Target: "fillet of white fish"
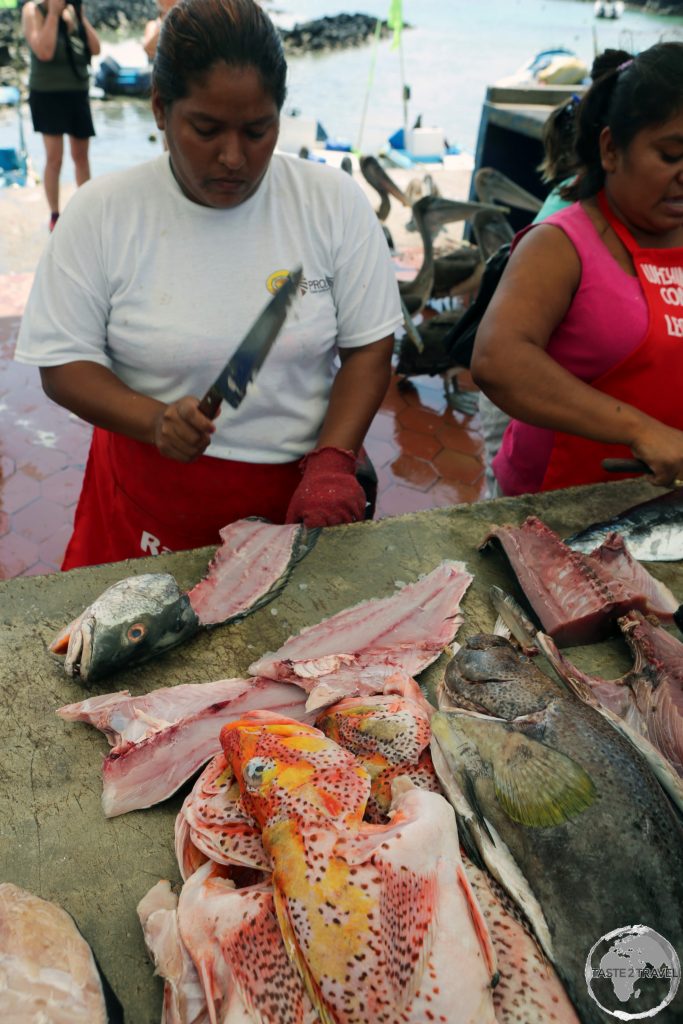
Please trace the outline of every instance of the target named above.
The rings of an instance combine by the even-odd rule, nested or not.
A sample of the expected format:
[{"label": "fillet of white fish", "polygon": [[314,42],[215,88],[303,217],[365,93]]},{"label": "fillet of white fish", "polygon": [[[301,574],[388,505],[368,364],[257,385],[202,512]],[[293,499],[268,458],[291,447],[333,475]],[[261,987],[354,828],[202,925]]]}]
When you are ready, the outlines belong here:
[{"label": "fillet of white fish", "polygon": [[383,692],[386,679],[398,671],[413,677],[438,658],[446,645],[452,641],[463,620],[459,610],[461,601],[473,578],[462,562],[444,561],[431,572],[388,597],[364,601],[334,615],[288,639],[278,651],[265,655],[250,665],[249,672],[254,675],[292,682],[310,692],[307,708],[312,711],[344,697]]}]

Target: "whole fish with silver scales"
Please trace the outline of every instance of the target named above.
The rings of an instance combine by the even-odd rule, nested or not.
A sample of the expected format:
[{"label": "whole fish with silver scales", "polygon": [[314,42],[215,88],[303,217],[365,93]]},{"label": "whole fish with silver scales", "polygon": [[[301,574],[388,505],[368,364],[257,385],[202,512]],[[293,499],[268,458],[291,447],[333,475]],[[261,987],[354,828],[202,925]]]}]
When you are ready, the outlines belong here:
[{"label": "whole fish with silver scales", "polygon": [[612,532],[618,532],[623,538],[633,558],[644,561],[675,561],[683,558],[683,487],[674,490],[633,506],[605,521],[591,525],[567,538],[565,543],[574,550],[589,555]]},{"label": "whole fish with silver scales", "polygon": [[[469,638],[449,665],[440,698],[441,710],[432,717],[434,765],[469,841],[477,848],[491,873],[508,891],[530,920],[545,952],[555,966],[582,1020],[606,1024],[614,1018],[601,1011],[588,993],[584,972],[587,954],[600,937],[620,927],[642,923],[656,930],[683,953],[683,824],[641,756],[596,710],[581,703],[560,684],[551,680],[503,638],[484,634]],[[657,1015],[657,1024],[673,1024],[683,1019],[683,991],[681,987],[671,1005]],[[633,1013],[648,1008],[636,1000]]]}]

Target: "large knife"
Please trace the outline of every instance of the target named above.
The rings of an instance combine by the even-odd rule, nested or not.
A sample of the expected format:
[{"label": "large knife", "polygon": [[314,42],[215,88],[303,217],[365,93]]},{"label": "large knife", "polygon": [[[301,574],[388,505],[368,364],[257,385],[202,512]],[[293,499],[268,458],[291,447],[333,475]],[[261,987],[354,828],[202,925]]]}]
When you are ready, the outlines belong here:
[{"label": "large knife", "polygon": [[199,404],[199,410],[212,420],[217,414],[221,403],[224,399],[233,408],[238,408],[245,396],[248,384],[255,378],[284,323],[288,309],[302,279],[303,269],[299,267],[290,273],[254,323],[226,365]]}]

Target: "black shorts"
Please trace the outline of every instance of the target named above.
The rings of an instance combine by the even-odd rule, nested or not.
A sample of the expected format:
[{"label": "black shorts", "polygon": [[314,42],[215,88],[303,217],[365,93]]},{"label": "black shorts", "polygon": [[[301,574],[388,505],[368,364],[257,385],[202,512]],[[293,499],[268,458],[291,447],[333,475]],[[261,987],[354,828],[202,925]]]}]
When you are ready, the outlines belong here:
[{"label": "black shorts", "polygon": [[79,139],[86,139],[95,135],[87,90],[49,91],[29,91],[29,102],[34,130],[39,133],[48,135],[59,136],[66,134]]}]

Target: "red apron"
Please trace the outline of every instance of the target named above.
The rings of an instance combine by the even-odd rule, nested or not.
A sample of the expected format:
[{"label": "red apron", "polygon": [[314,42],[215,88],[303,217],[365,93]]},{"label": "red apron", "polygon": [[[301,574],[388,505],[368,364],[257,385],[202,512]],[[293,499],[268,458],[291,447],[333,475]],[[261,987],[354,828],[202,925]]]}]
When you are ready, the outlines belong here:
[{"label": "red apron", "polygon": [[161,456],[155,447],[95,427],[82,490],[76,512],[74,529],[61,570],[218,544],[220,528],[240,518],[257,515],[275,523],[283,523],[290,498],[301,479],[299,461],[282,464],[252,464],[202,456],[194,463],[181,463]]},{"label": "red apron", "polygon": [[[595,389],[633,406],[669,426],[683,431],[683,288],[680,275],[683,264],[683,248],[642,249],[610,209],[602,191],[598,197],[601,211],[631,255],[649,309],[649,324],[645,338],[636,350],[611,369],[590,383]],[[603,458],[632,458],[633,454],[628,446],[594,441],[557,431],[541,491],[623,478],[628,474],[607,473],[600,464]]]}]

